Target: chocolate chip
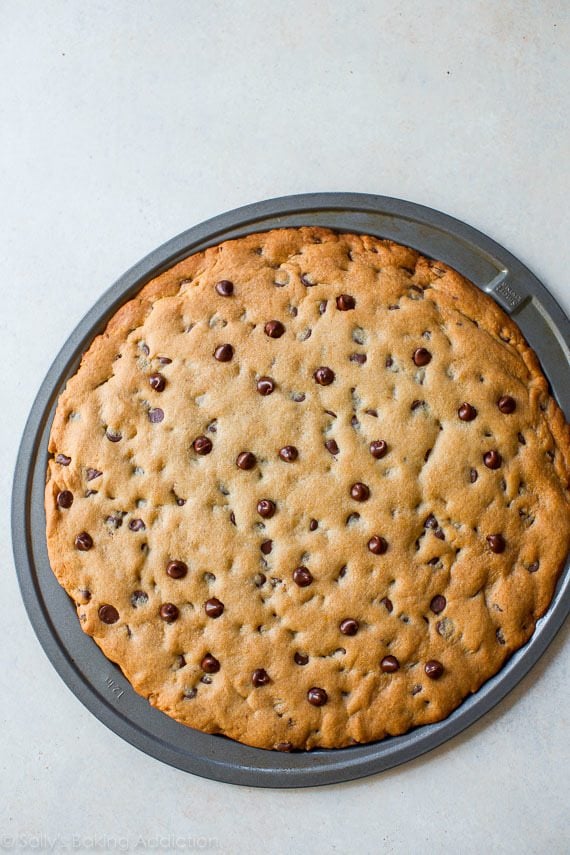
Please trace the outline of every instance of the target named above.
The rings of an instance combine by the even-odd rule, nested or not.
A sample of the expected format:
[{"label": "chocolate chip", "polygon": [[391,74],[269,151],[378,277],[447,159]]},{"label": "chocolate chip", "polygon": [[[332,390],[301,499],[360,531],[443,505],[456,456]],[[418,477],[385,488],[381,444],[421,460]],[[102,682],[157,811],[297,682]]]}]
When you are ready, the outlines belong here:
[{"label": "chocolate chip", "polygon": [[326,301],[320,301],[318,308],[320,316],[321,315],[322,315],[326,312],[327,304],[328,301],[324,300]]},{"label": "chocolate chip", "polygon": [[328,696],[327,692],[323,689],[318,687],[311,687],[307,693],[307,700],[313,705],[318,707],[322,706],[326,704],[328,700]]},{"label": "chocolate chip", "polygon": [[215,288],[216,292],[221,296],[225,297],[229,297],[233,294],[234,286],[232,282],[228,280],[221,280],[215,284]]},{"label": "chocolate chip", "polygon": [[345,635],[349,636],[353,636],[357,633],[359,628],[359,624],[356,620],[349,618],[342,620],[339,626],[340,632]]},{"label": "chocolate chip", "polygon": [[503,631],[499,626],[496,631],[496,638],[499,644],[503,645],[507,643],[506,642]]},{"label": "chocolate chip", "polygon": [[57,504],[60,508],[64,509],[68,509],[72,506],[74,498],[73,493],[68,490],[63,490],[58,493],[56,499]]},{"label": "chocolate chip", "polygon": [[373,554],[380,555],[384,554],[387,551],[388,547],[387,541],[382,537],[377,535],[372,536],[367,544],[368,548]]},{"label": "chocolate chip", "polygon": [[116,608],[109,604],[102,604],[98,610],[98,614],[99,618],[103,623],[108,624],[112,624],[116,623],[119,619],[119,614]]},{"label": "chocolate chip", "polygon": [[367,360],[366,354],[358,353],[353,353],[349,356],[349,360],[358,364],[365,364]]},{"label": "chocolate chip", "polygon": [[518,440],[521,445],[526,445],[526,441],[522,433],[520,431],[517,435]]},{"label": "chocolate chip", "polygon": [[438,528],[438,524],[437,520],[433,514],[429,514],[425,521],[424,522],[424,527],[427,528],[432,529],[436,529]]},{"label": "chocolate chip", "polygon": [[313,577],[311,573],[307,567],[301,566],[295,569],[293,573],[293,579],[296,584],[300,587],[306,587],[310,585],[313,581]]},{"label": "chocolate chip", "polygon": [[440,678],[444,672],[444,667],[442,663],[437,660],[429,660],[425,665],[424,669],[427,676],[431,679],[435,680]]},{"label": "chocolate chip", "polygon": [[260,549],[263,554],[266,555],[270,554],[272,550],[272,546],[273,542],[272,540],[267,540],[263,542],[262,542],[260,546]]},{"label": "chocolate chip", "polygon": [[400,666],[398,659],[395,656],[389,655],[384,657],[381,661],[380,665],[381,669],[384,673],[393,673],[399,670]]},{"label": "chocolate chip", "polygon": [[491,534],[486,537],[487,542],[488,542],[492,552],[499,554],[504,552],[506,547],[506,543],[504,537],[500,534]]},{"label": "chocolate chip", "polygon": [[211,653],[207,653],[203,658],[201,662],[201,666],[202,670],[209,674],[216,673],[220,670],[220,663]]},{"label": "chocolate chip", "polygon": [[286,753],[291,753],[294,749],[294,745],[290,742],[281,742],[283,743],[278,743],[274,745],[275,750]]},{"label": "chocolate chip", "polygon": [[335,373],[329,368],[325,366],[321,366],[315,371],[313,375],[315,380],[319,385],[326,386],[331,385],[335,378]]},{"label": "chocolate chip", "polygon": [[160,357],[157,357],[159,363],[164,364],[162,365],[167,365],[172,363],[172,359],[168,357],[162,356],[158,356]]},{"label": "chocolate chip", "polygon": [[301,274],[300,279],[301,283],[306,287],[312,287],[317,283],[313,283],[309,278],[308,274]]},{"label": "chocolate chip", "polygon": [[260,516],[264,518],[271,518],[275,514],[276,508],[276,504],[271,500],[267,499],[263,499],[258,502],[257,511]]},{"label": "chocolate chip", "polygon": [[249,452],[241,452],[236,459],[236,464],[240,469],[245,470],[250,470],[255,466],[256,462],[256,457],[253,453]]},{"label": "chocolate chip", "polygon": [[318,527],[318,521],[315,519],[311,519],[309,525],[309,529],[311,532],[315,531]]},{"label": "chocolate chip", "polygon": [[215,350],[214,355],[215,359],[220,362],[228,362],[232,360],[234,353],[234,347],[230,344],[226,343],[218,346]]},{"label": "chocolate chip", "polygon": [[385,607],[389,613],[392,613],[393,609],[393,605],[391,600],[387,597],[383,597],[380,602],[381,602]]},{"label": "chocolate chip", "polygon": [[360,482],[357,482],[351,486],[350,491],[350,495],[354,500],[362,502],[368,500],[370,495],[370,491],[368,486]]},{"label": "chocolate chip", "polygon": [[131,595],[130,600],[132,607],[137,608],[146,605],[148,602],[148,595],[143,591],[139,590],[135,590]]},{"label": "chocolate chip", "polygon": [[119,442],[122,438],[122,433],[115,431],[110,430],[112,429],[107,428],[106,433],[105,431],[106,438],[110,441],[114,443]]},{"label": "chocolate chip", "polygon": [[95,479],[101,476],[102,472],[96,469],[92,468],[88,468],[86,474],[87,481],[90,481]]},{"label": "chocolate chip", "polygon": [[179,616],[179,610],[175,604],[169,603],[164,603],[160,608],[159,612],[160,616],[165,622],[170,623],[176,621]]},{"label": "chocolate chip", "polygon": [[294,653],[294,659],[295,663],[301,666],[308,664],[309,660],[309,656],[299,652]]},{"label": "chocolate chip", "polygon": [[217,618],[223,614],[224,610],[224,605],[219,599],[215,598],[211,598],[204,603],[204,608],[207,616],[211,618]]},{"label": "chocolate chip", "polygon": [[180,497],[176,497],[176,504],[179,506],[183,506],[186,504],[186,500]]},{"label": "chocolate chip", "polygon": [[416,366],[421,367],[425,366],[431,361],[432,357],[431,353],[425,348],[422,347],[415,350],[413,354],[413,360]]},{"label": "chocolate chip", "polygon": [[371,454],[375,459],[379,459],[383,458],[386,454],[388,450],[387,443],[383,440],[375,440],[370,443],[369,448]]},{"label": "chocolate chip", "polygon": [[168,563],[166,568],[166,572],[168,576],[174,579],[179,579],[184,578],[187,574],[188,570],[188,566],[184,561],[178,560],[173,560]]},{"label": "chocolate chip", "polygon": [[354,309],[356,305],[356,301],[354,297],[350,295],[343,294],[336,297],[336,305],[338,310],[343,311],[348,311]]},{"label": "chocolate chip", "polygon": [[301,393],[292,393],[291,395],[291,399],[295,402],[303,402],[305,399],[305,394]]},{"label": "chocolate chip", "polygon": [[57,454],[55,457],[55,462],[59,464],[64,466],[68,466],[71,462],[71,458],[63,454]]},{"label": "chocolate chip", "polygon": [[497,403],[499,410],[504,414],[511,414],[515,411],[516,407],[516,403],[515,399],[510,396],[506,395],[500,398]]},{"label": "chocolate chip", "polygon": [[528,566],[528,572],[533,573],[538,571],[539,567],[539,562],[537,561],[532,563]]},{"label": "chocolate chip", "polygon": [[149,383],[152,389],[158,392],[162,392],[165,388],[166,384],[166,379],[162,374],[158,373],[154,373],[149,376]]},{"label": "chocolate chip", "polygon": [[232,511],[229,516],[231,522],[234,526],[236,525],[236,521],[234,512]]},{"label": "chocolate chip", "polygon": [[136,532],[141,531],[145,531],[146,527],[142,519],[136,518],[130,521],[128,526],[130,530]]},{"label": "chocolate chip", "polygon": [[83,531],[75,537],[75,546],[78,550],[83,551],[89,551],[93,546],[93,539],[87,532]]},{"label": "chocolate chip", "polygon": [[276,320],[271,320],[266,323],[264,329],[267,336],[274,339],[280,338],[284,334],[285,330],[284,325],[280,321]]},{"label": "chocolate chip", "polygon": [[261,687],[271,682],[270,678],[265,669],[260,668],[255,670],[252,674],[252,684],[256,687]]},{"label": "chocolate chip", "polygon": [[298,452],[297,448],[291,445],[289,445],[280,449],[279,456],[282,460],[287,462],[291,462],[295,461],[298,457]]},{"label": "chocolate chip", "polygon": [[148,413],[148,418],[151,423],[159,423],[163,421],[164,417],[164,411],[160,408],[151,408]]},{"label": "chocolate chip", "polygon": [[202,456],[209,454],[212,451],[213,445],[211,441],[207,436],[201,435],[195,439],[193,443],[193,447],[196,453]]},{"label": "chocolate chip", "polygon": [[461,420],[467,422],[471,421],[475,419],[477,414],[477,410],[473,406],[466,402],[461,404],[458,410],[458,415]]},{"label": "chocolate chip", "polygon": [[500,467],[502,463],[502,458],[500,454],[495,450],[490,450],[483,455],[483,461],[486,467],[490,469],[494,470]]},{"label": "chocolate chip", "polygon": [[334,439],[330,439],[324,442],[325,446],[329,452],[333,455],[337,455],[339,452],[339,448],[337,443]]},{"label": "chocolate chip", "polygon": [[264,376],[259,378],[257,382],[257,390],[261,395],[265,396],[270,395],[274,391],[275,387],[275,383],[273,379],[266,376]]},{"label": "chocolate chip", "polygon": [[392,367],[393,363],[393,358],[389,356],[388,356],[385,361],[385,366],[388,368]]},{"label": "chocolate chip", "polygon": [[431,611],[435,614],[439,614],[445,609],[446,605],[446,598],[442,595],[437,595],[432,598],[430,603],[430,607]]},{"label": "chocolate chip", "polygon": [[475,483],[478,479],[478,475],[477,470],[476,470],[472,468],[470,471],[470,481],[471,483]]},{"label": "chocolate chip", "polygon": [[253,578],[254,583],[257,588],[259,588],[263,586],[267,580],[267,577],[262,573],[257,573]]}]

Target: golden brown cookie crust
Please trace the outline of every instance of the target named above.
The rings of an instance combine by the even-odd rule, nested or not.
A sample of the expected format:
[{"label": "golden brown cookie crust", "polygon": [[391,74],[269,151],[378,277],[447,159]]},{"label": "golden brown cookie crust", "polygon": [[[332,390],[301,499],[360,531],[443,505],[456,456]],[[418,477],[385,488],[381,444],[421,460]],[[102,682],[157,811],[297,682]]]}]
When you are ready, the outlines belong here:
[{"label": "golden brown cookie crust", "polygon": [[[443,718],[498,670],[508,656],[527,641],[549,604],[570,544],[570,434],[535,356],[512,320],[489,298],[451,268],[389,241],[313,228],[275,230],[223,243],[186,259],[149,283],[120,309],[90,347],[59,400],[50,438],[46,505],[48,550],[53,571],[76,605],[82,627],[150,702],[184,724],[265,748],[339,747],[374,740]],[[313,582],[301,587],[292,577],[299,566],[307,569]],[[251,469],[235,465],[243,451],[256,455]],[[272,394],[258,393],[259,377],[273,378]],[[273,516],[261,516],[263,499],[276,504]],[[218,294],[220,280],[233,282],[232,295]],[[184,562],[188,571],[171,569],[171,561]]]}]

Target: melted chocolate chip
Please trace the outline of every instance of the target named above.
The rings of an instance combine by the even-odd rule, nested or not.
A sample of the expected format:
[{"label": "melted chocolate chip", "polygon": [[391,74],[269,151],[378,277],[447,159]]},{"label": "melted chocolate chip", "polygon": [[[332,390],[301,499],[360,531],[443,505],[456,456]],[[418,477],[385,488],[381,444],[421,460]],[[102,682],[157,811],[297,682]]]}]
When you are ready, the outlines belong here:
[{"label": "melted chocolate chip", "polygon": [[318,527],[318,521],[315,519],[311,519],[309,525],[309,529],[311,532],[315,531]]},{"label": "melted chocolate chip", "polygon": [[425,348],[422,347],[415,350],[412,357],[414,362],[416,366],[421,367],[425,366],[431,361],[432,357],[431,353]]},{"label": "melted chocolate chip", "polygon": [[433,613],[437,615],[441,613],[445,609],[446,605],[446,598],[442,595],[437,595],[432,598],[430,604],[430,608]]},{"label": "melted chocolate chip", "polygon": [[179,579],[184,578],[187,574],[188,570],[188,566],[184,561],[178,560],[173,560],[168,563],[166,568],[166,572],[168,576],[174,579]]},{"label": "melted chocolate chip", "polygon": [[140,590],[136,590],[131,594],[130,601],[133,608],[137,608],[146,605],[148,602],[148,596],[145,591]]},{"label": "melted chocolate chip", "polygon": [[202,456],[209,454],[212,451],[213,445],[211,441],[207,436],[201,435],[195,439],[193,443],[193,447],[196,453]]},{"label": "melted chocolate chip", "polygon": [[499,554],[504,552],[506,547],[506,543],[504,537],[500,534],[492,534],[485,537],[490,547],[492,552]]},{"label": "melted chocolate chip", "polygon": [[328,696],[327,692],[323,689],[318,687],[311,687],[307,693],[307,700],[313,705],[318,707],[322,706],[326,704],[328,700]]},{"label": "melted chocolate chip", "polygon": [[538,571],[539,567],[539,562],[535,561],[528,566],[528,572],[533,573]]},{"label": "melted chocolate chip", "polygon": [[119,614],[117,610],[113,605],[107,604],[102,604],[98,610],[98,614],[99,618],[103,623],[108,624],[112,624],[116,623],[119,619]]},{"label": "melted chocolate chip", "polygon": [[354,297],[350,295],[343,294],[336,297],[336,305],[338,310],[343,311],[348,311],[354,309],[356,305],[356,301]]},{"label": "melted chocolate chip", "polygon": [[263,554],[266,555],[270,554],[272,550],[273,541],[271,540],[267,540],[263,542],[262,542],[260,546],[260,549]]},{"label": "melted chocolate chip", "polygon": [[228,280],[221,280],[215,284],[215,288],[216,292],[221,296],[225,297],[229,297],[233,295],[234,286],[232,282]]},{"label": "melted chocolate chip", "polygon": [[349,357],[349,361],[362,365],[366,363],[367,359],[366,354],[358,353],[352,353]]},{"label": "melted chocolate chip", "polygon": [[220,663],[211,653],[207,653],[203,658],[201,662],[201,667],[203,671],[210,674],[217,673],[220,669]]},{"label": "melted chocolate chip", "polygon": [[381,661],[380,665],[381,669],[384,673],[393,673],[399,670],[400,666],[398,659],[395,656],[389,655],[384,657]]},{"label": "melted chocolate chip", "polygon": [[313,581],[313,577],[311,573],[307,567],[301,566],[295,569],[293,573],[293,579],[296,584],[300,587],[306,587],[310,585]]},{"label": "melted chocolate chip", "polygon": [[388,543],[382,536],[375,535],[370,538],[367,545],[369,550],[374,554],[378,555],[382,555],[386,552],[388,548]]},{"label": "melted chocolate chip", "polygon": [[475,483],[478,479],[478,475],[477,470],[476,470],[472,468],[470,471],[470,481],[471,483]]},{"label": "melted chocolate chip", "polygon": [[429,660],[425,665],[424,669],[426,674],[429,678],[434,680],[439,679],[443,675],[444,671],[444,667],[442,663],[437,660]]},{"label": "melted chocolate chip", "polygon": [[57,504],[60,508],[64,509],[68,509],[72,506],[74,498],[73,493],[68,490],[63,490],[58,493],[56,499]]},{"label": "melted chocolate chip", "polygon": [[88,468],[86,472],[86,477],[88,482],[89,481],[94,480],[102,475],[102,472],[96,469],[92,468]]},{"label": "melted chocolate chip", "polygon": [[256,462],[256,456],[251,452],[241,452],[236,459],[236,464],[240,469],[245,470],[250,470],[255,466]]},{"label": "melted chocolate chip", "polygon": [[387,443],[383,440],[375,440],[370,443],[369,448],[371,455],[376,459],[380,459],[384,457],[387,453],[388,449]]},{"label": "melted chocolate chip", "polygon": [[179,610],[175,604],[169,603],[164,603],[160,608],[159,612],[160,616],[165,622],[170,623],[176,621],[179,616]]},{"label": "melted chocolate chip", "polygon": [[158,373],[154,373],[149,376],[149,384],[154,391],[161,392],[165,389],[166,383],[166,379],[162,374]]},{"label": "melted chocolate chip", "polygon": [[369,499],[370,493],[369,487],[361,482],[357,482],[351,486],[350,490],[350,494],[353,499],[357,501],[361,502],[365,501]]},{"label": "melted chocolate chip", "polygon": [[266,323],[264,329],[267,336],[274,339],[280,338],[284,334],[285,330],[284,325],[280,321],[276,320],[271,320]]},{"label": "melted chocolate chip", "polygon": [[158,356],[160,357],[157,357],[159,363],[165,365],[171,364],[172,363],[172,359],[168,357],[162,356]]},{"label": "melted chocolate chip", "polygon": [[128,525],[129,529],[134,532],[145,531],[146,527],[143,520],[138,518],[135,518],[130,521]]},{"label": "melted chocolate chip", "polygon": [[458,410],[458,415],[460,420],[468,422],[474,420],[477,415],[477,410],[473,406],[466,402],[461,404]]},{"label": "melted chocolate chip", "polygon": [[353,636],[357,633],[359,628],[359,624],[356,620],[349,618],[342,620],[339,626],[340,632],[345,635],[349,636]]},{"label": "melted chocolate chip", "polygon": [[220,362],[228,362],[232,360],[234,353],[234,347],[230,344],[226,343],[218,346],[215,350],[214,355],[215,359]]},{"label": "melted chocolate chip", "polygon": [[207,616],[211,618],[218,618],[223,614],[224,610],[224,605],[219,599],[215,598],[211,598],[204,603],[204,608]]},{"label": "melted chocolate chip", "polygon": [[270,683],[270,678],[265,669],[259,668],[252,673],[252,684],[256,687],[261,687]]},{"label": "melted chocolate chip", "polygon": [[335,378],[335,374],[333,370],[325,366],[321,366],[315,371],[313,376],[315,380],[319,385],[326,386],[332,384]]},{"label": "melted chocolate chip", "polygon": [[381,602],[385,607],[389,613],[392,613],[393,609],[393,605],[391,600],[387,597],[383,597],[380,602]]},{"label": "melted chocolate chip", "polygon": [[148,413],[148,418],[151,423],[159,423],[163,421],[164,417],[164,411],[160,408],[151,408]]},{"label": "melted chocolate chip", "polygon": [[311,282],[308,276],[308,274],[301,274],[300,279],[301,283],[306,287],[313,287],[316,283]]},{"label": "melted chocolate chip", "polygon": [[294,653],[294,659],[295,663],[301,666],[305,666],[309,661],[309,656],[299,652]]},{"label": "melted chocolate chip", "polygon": [[295,461],[298,457],[298,452],[297,448],[291,445],[289,445],[280,449],[279,453],[279,457],[286,462],[291,462]]},{"label": "melted chocolate chip", "polygon": [[483,455],[483,461],[486,467],[493,470],[497,469],[501,466],[502,462],[502,458],[500,454],[495,450],[490,450]]},{"label": "melted chocolate chip", "polygon": [[276,504],[271,500],[267,499],[263,499],[258,502],[257,511],[260,516],[264,518],[271,518],[275,514],[276,508]]},{"label": "melted chocolate chip", "polygon": [[497,405],[501,413],[506,414],[511,414],[515,411],[516,407],[516,403],[515,399],[510,396],[506,395],[498,399]]},{"label": "melted chocolate chip", "polygon": [[75,537],[75,546],[78,550],[83,551],[89,551],[93,546],[93,539],[87,532],[83,531]]},{"label": "melted chocolate chip", "polygon": [[59,464],[64,466],[68,466],[71,462],[71,458],[63,454],[57,454],[55,457],[55,462]]},{"label": "melted chocolate chip", "polygon": [[257,382],[257,390],[262,396],[266,396],[271,394],[275,388],[275,383],[273,379],[266,376],[264,376],[259,378]]},{"label": "melted chocolate chip", "polygon": [[325,446],[329,452],[333,455],[337,455],[339,452],[339,448],[337,443],[334,439],[330,439],[324,442]]},{"label": "melted chocolate chip", "polygon": [[118,442],[122,439],[122,435],[120,432],[114,431],[108,428],[105,433],[106,437],[109,441],[114,443]]}]

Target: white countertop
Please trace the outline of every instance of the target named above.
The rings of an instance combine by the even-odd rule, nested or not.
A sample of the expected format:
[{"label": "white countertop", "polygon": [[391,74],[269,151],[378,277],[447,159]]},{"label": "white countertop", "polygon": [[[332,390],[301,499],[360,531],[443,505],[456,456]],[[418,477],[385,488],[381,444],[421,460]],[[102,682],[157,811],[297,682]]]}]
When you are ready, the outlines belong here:
[{"label": "white countertop", "polygon": [[3,632],[0,647],[0,847],[93,850],[199,849],[204,843],[222,853],[482,853],[562,853],[570,848],[566,809],[568,798],[570,677],[566,627],[537,666],[496,709],[462,735],[413,763],[361,781],[313,790],[256,790],[210,782],[168,767],[132,748],[87,712],[54,672],[32,631],[17,588],[9,537],[9,507],[13,466],[24,423],[44,373],[71,331],[97,298],[126,268],[170,237],[208,217],[249,202],[292,193],[329,190],[371,192],[414,200],[462,218],[504,244],[531,268],[569,311],[568,255],[570,179],[568,170],[569,8],[564,2],[410,2],[313,0],[230,2],[184,0],[2,0],[0,7],[0,353],[2,361],[0,588]]}]

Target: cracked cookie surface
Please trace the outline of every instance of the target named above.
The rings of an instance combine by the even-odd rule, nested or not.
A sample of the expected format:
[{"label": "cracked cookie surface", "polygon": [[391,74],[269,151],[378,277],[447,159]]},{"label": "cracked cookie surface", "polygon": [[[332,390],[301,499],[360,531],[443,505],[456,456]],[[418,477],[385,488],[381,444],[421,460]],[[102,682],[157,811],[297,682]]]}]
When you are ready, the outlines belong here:
[{"label": "cracked cookie surface", "polygon": [[531,350],[514,322],[490,299],[449,267],[392,242],[315,228],[276,230],[226,242],[182,261],[144,287],[137,297],[124,305],[90,347],[59,400],[50,438],[46,505],[48,550],[53,571],[76,605],[82,627],[149,702],[185,724],[265,748],[340,747],[381,738],[442,719],[500,668],[508,656],[527,641],[549,604],[570,543],[569,429]]}]

